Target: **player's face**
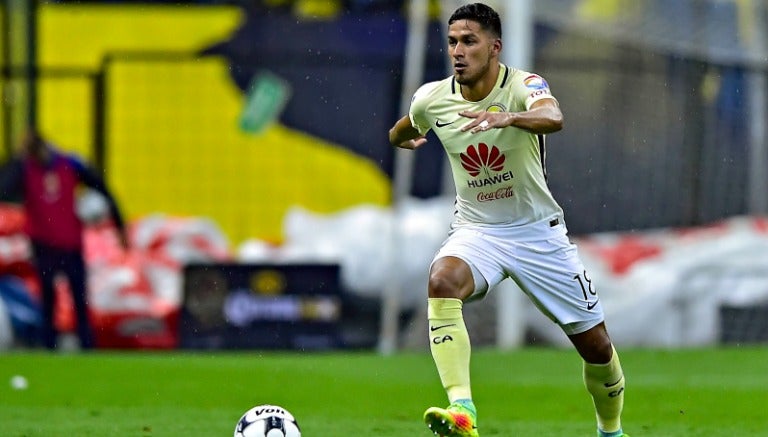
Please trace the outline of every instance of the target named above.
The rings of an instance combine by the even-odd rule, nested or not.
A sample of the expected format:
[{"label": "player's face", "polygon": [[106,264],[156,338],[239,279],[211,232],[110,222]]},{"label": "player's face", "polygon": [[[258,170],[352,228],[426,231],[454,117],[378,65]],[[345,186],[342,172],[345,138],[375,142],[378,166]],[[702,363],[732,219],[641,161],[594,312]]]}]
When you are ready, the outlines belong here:
[{"label": "player's face", "polygon": [[43,139],[31,132],[27,132],[22,139],[22,152],[29,156],[42,162],[47,161],[49,152]]},{"label": "player's face", "polygon": [[450,24],[448,31],[448,51],[452,62],[455,80],[460,84],[470,86],[474,84],[484,77],[489,72],[492,59],[499,54],[501,45],[500,40],[494,37],[488,32],[483,30],[478,23],[470,20],[458,20]]}]

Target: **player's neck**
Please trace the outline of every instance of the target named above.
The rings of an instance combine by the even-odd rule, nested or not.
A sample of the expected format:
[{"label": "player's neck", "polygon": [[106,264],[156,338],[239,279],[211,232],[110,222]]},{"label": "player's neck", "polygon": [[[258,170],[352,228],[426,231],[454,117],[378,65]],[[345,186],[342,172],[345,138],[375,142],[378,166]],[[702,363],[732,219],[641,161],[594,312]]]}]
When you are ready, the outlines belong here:
[{"label": "player's neck", "polygon": [[475,102],[482,100],[489,95],[495,86],[500,72],[500,64],[496,62],[491,64],[485,75],[484,75],[471,85],[461,85],[461,94],[466,100]]}]

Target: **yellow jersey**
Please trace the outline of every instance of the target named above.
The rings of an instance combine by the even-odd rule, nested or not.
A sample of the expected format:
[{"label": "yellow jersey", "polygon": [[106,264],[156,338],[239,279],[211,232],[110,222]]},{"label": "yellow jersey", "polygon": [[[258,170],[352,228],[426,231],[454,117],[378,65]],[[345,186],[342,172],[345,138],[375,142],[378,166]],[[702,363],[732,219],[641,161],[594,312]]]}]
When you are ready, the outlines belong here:
[{"label": "yellow jersey", "polygon": [[534,102],[543,99],[554,99],[547,83],[541,76],[502,65],[495,87],[487,97],[475,102],[466,100],[461,93],[460,86],[452,76],[442,80],[422,85],[414,94],[409,112],[412,125],[423,135],[432,129],[440,140],[447,154],[451,167],[456,190],[456,212],[453,226],[474,225],[497,227],[510,226],[523,226],[547,220],[551,221],[562,217],[563,211],[551,194],[546,182],[545,160],[546,156],[544,135],[533,134],[521,129],[512,127],[491,129],[477,133],[463,132],[459,129],[473,120],[457,115],[462,111],[519,112],[528,110]]}]

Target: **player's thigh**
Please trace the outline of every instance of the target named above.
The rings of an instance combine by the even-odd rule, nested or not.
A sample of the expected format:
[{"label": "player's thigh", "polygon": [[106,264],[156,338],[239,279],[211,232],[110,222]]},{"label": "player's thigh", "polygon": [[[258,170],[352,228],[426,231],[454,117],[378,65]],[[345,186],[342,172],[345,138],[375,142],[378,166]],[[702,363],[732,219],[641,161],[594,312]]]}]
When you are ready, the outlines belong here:
[{"label": "player's thigh", "polygon": [[515,280],[541,310],[545,314],[562,327],[566,334],[571,335],[586,331],[603,321],[603,312],[595,286],[585,269],[575,245],[570,242],[567,236],[563,235],[540,241],[517,243],[516,264],[513,273]]},{"label": "player's thigh", "polygon": [[470,294],[464,297],[478,298],[484,296],[488,289],[497,284],[504,278],[503,270],[498,261],[498,254],[501,250],[480,233],[470,229],[462,229],[454,232],[445,240],[433,259],[429,272],[435,272],[435,268],[441,266],[445,259],[454,258],[461,260],[465,263],[472,278],[473,286]]}]

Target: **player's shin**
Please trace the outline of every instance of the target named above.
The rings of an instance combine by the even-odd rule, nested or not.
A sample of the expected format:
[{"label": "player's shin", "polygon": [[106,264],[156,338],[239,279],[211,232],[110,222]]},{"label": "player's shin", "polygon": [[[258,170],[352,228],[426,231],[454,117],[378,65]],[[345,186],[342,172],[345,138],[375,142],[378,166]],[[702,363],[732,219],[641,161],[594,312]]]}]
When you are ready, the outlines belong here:
[{"label": "player's shin", "polygon": [[599,429],[604,432],[615,432],[621,429],[621,415],[623,404],[625,381],[618,355],[614,348],[611,360],[606,364],[591,364],[584,361],[584,380],[586,387],[593,399]]},{"label": "player's shin", "polygon": [[470,378],[470,364],[471,348],[469,336],[464,321],[462,311],[463,303],[460,299],[442,298],[430,298],[428,302],[429,336],[431,353],[450,402],[465,399],[471,399]]}]

